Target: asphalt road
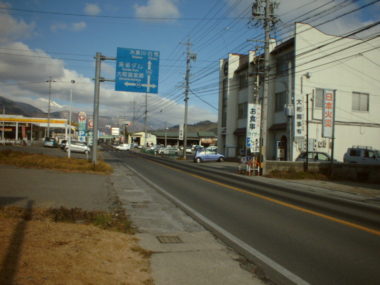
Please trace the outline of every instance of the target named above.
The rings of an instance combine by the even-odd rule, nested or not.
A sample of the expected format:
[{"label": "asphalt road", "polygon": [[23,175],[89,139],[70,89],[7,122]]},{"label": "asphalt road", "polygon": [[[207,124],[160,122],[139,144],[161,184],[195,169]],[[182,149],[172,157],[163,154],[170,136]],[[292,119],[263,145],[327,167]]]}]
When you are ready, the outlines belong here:
[{"label": "asphalt road", "polygon": [[[378,284],[380,277],[380,266],[378,261],[380,256],[380,236],[351,226],[347,224],[337,223],[332,216],[318,216],[302,211],[301,207],[289,207],[250,193],[201,179],[196,176],[174,168],[170,168],[124,151],[112,154],[149,179],[172,195],[204,216],[304,280],[312,284]],[[259,186],[252,185],[251,191],[255,191]]]}]

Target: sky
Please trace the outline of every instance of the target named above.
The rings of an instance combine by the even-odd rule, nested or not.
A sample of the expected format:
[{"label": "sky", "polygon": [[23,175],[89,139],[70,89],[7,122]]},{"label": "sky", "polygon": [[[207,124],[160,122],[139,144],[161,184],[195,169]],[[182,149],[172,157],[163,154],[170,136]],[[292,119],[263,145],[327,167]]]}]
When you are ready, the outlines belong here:
[{"label": "sky", "polygon": [[[184,95],[187,47],[197,57],[191,64],[188,122],[193,123],[205,120],[217,122],[219,61],[230,53],[247,53],[258,45],[264,36],[260,22],[252,21],[251,10],[253,0],[109,0],[105,1],[59,0],[0,0],[0,96],[16,101],[28,103],[46,112],[48,108],[49,86],[48,79],[52,80],[51,87],[52,111],[68,110],[70,105],[70,91],[73,95],[73,112],[84,111],[91,116],[93,108],[95,64],[94,56],[98,52],[107,57],[114,58],[118,47],[160,51],[158,94],[148,94],[148,128],[157,128],[184,123]],[[280,42],[292,37],[294,22],[305,22],[315,26],[326,34],[343,35],[380,20],[380,1],[370,0],[346,1],[342,0],[281,0],[275,11],[278,21],[272,35]],[[130,121],[143,119],[145,110],[145,93],[134,93],[115,91],[113,82],[103,82],[100,91],[100,115],[122,117]],[[101,76],[110,80],[115,79],[115,60],[105,60],[101,66]],[[369,36],[363,33],[357,37]]]}]

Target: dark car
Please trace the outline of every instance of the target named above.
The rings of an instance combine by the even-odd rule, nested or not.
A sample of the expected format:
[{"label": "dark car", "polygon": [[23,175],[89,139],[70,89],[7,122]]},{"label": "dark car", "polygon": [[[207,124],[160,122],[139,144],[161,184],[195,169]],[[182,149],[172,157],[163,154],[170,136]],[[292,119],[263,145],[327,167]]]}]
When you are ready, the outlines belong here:
[{"label": "dark car", "polygon": [[57,147],[57,143],[55,139],[53,138],[46,137],[44,140],[43,145],[45,147]]},{"label": "dark car", "polygon": [[60,148],[64,150],[68,142],[67,140],[62,140],[59,146],[60,146]]},{"label": "dark car", "polygon": [[[308,154],[308,161],[311,162],[331,162],[331,158],[327,153],[323,152],[309,151]],[[306,152],[302,152],[297,158],[296,161],[306,161]],[[335,159],[334,161],[336,161]]]}]

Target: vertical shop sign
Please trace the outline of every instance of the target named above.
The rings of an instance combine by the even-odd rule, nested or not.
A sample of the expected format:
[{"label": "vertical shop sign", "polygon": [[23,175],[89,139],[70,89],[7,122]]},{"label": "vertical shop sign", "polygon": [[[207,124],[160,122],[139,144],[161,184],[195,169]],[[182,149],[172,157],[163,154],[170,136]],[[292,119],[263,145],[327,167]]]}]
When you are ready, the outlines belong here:
[{"label": "vertical shop sign", "polygon": [[247,121],[246,134],[246,149],[250,149],[251,153],[258,152],[260,151],[260,138],[261,116],[261,105],[259,104],[254,104],[250,103],[249,105],[248,103]]},{"label": "vertical shop sign", "polygon": [[335,114],[335,91],[333,90],[324,90],[323,97],[323,102],[322,123],[322,137],[327,138],[334,138],[334,134]]},{"label": "vertical shop sign", "polygon": [[87,118],[87,116],[85,112],[79,112],[78,117],[78,140],[82,142],[85,142],[86,140]]}]

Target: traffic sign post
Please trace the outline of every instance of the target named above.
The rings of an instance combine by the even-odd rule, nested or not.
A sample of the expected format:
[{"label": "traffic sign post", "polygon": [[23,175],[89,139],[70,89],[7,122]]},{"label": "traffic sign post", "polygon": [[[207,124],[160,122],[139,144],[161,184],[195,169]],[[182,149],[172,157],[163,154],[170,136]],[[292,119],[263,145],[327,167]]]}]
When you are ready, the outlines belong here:
[{"label": "traffic sign post", "polygon": [[[117,48],[117,58],[105,57],[99,52],[96,53],[95,83],[94,88],[93,136],[92,157],[92,161],[94,165],[97,163],[97,152],[98,126],[99,108],[100,82],[109,81],[115,82],[115,90],[117,91],[138,92],[146,94],[146,109],[145,114],[147,114],[147,93],[158,93],[159,52],[157,51],[143,50],[141,49]],[[117,60],[115,80],[108,80],[101,77],[101,60]]]}]

